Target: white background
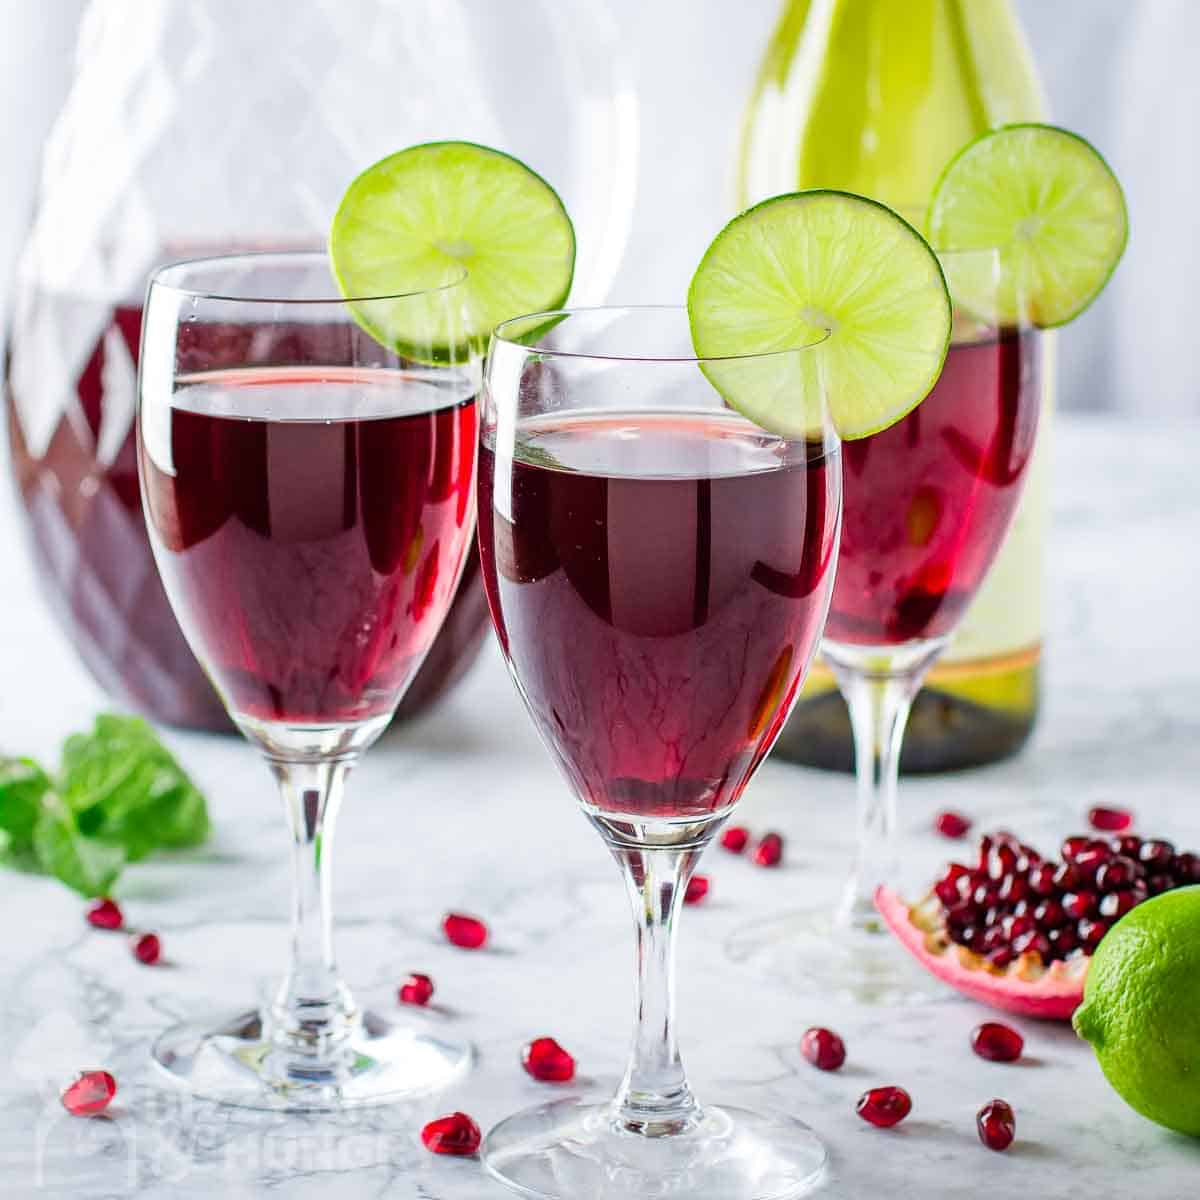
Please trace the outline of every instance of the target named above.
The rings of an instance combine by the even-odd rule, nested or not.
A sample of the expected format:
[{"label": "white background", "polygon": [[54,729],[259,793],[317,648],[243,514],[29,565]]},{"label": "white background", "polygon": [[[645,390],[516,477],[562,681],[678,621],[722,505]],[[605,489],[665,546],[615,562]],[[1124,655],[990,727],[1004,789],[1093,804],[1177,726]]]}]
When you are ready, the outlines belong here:
[{"label": "white background", "polygon": [[[1200,358],[1193,346],[1195,280],[1200,273],[1200,244],[1195,225],[1200,173],[1200,81],[1193,58],[1200,41],[1200,3],[1184,0],[1018,0],[1056,119],[1092,139],[1112,161],[1129,193],[1133,233],[1125,261],[1106,295],[1062,337],[1061,397],[1064,407],[1127,411],[1153,421],[1200,412]],[[633,234],[611,297],[616,302],[678,302],[700,252],[733,208],[732,171],[743,104],[782,0],[609,0],[628,38],[641,110],[641,163]],[[0,277],[7,281],[32,201],[41,141],[69,80],[74,32],[82,0],[0,0],[0,138],[5,179],[0,192]],[[562,0],[563,5],[594,4],[600,0]],[[497,0],[458,0],[468,6]]]}]

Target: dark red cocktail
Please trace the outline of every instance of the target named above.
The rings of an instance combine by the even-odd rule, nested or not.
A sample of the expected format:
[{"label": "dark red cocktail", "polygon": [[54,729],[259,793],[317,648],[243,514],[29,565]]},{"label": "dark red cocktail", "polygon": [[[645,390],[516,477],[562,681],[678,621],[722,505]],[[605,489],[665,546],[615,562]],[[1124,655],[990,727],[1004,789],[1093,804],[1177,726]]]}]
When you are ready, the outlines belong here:
[{"label": "dark red cocktail", "polygon": [[987,340],[953,345],[935,389],[910,415],[886,431],[843,445],[843,529],[836,583],[826,629],[828,640],[853,645],[892,645],[916,639],[937,638],[952,632],[975,594],[1000,547],[1020,497],[1023,478],[1033,452],[1041,399],[1039,334],[1004,331]]},{"label": "dark red cocktail", "polygon": [[813,446],[781,443],[732,413],[606,413],[525,420],[506,452],[485,438],[480,461],[480,544],[485,582],[501,642],[538,728],[585,805],[603,812],[662,819],[710,816],[734,804],[783,721],[821,628],[832,574],[837,522],[837,461]]},{"label": "dark red cocktail", "polygon": [[180,377],[172,405],[161,407],[161,428],[147,414],[141,450],[148,518],[157,540],[157,561],[180,622],[234,714],[290,724],[356,722],[390,712],[437,632],[457,583],[472,529],[476,415],[472,397],[447,406],[445,393],[413,372],[364,368],[251,368]]}]

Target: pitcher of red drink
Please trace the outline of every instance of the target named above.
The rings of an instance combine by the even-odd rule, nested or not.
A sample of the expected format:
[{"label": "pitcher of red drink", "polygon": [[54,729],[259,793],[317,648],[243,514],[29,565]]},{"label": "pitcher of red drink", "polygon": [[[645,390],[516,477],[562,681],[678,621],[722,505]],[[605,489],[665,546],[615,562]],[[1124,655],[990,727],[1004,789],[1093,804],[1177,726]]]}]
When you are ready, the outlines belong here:
[{"label": "pitcher of red drink", "polygon": [[[82,19],[74,84],[46,145],[36,211],[18,273],[7,341],[4,394],[13,465],[36,569],[48,601],[88,668],[115,701],[173,725],[226,728],[228,719],[174,621],[152,560],[138,490],[133,425],[142,300],[149,272],[168,259],[236,250],[320,247],[346,181],[383,155],[415,142],[463,136],[504,147],[558,181],[581,234],[574,300],[593,304],[603,297],[624,248],[632,189],[635,118],[616,29],[604,4],[592,3],[572,14],[570,36],[554,0],[541,0],[501,14],[482,0],[357,0],[297,5],[287,0],[93,0]],[[434,701],[472,663],[486,631],[487,609],[473,552],[449,616],[399,712],[408,716]]]}]

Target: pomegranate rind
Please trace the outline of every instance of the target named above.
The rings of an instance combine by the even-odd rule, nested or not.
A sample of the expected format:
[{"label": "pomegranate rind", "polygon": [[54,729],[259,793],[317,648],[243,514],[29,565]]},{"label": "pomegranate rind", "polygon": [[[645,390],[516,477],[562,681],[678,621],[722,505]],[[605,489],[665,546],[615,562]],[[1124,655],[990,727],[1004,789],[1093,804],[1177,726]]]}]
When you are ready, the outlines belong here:
[{"label": "pomegranate rind", "polygon": [[1068,1021],[1082,1001],[1090,958],[1082,957],[1045,966],[1036,955],[1024,954],[1004,969],[995,967],[979,956],[947,939],[940,923],[940,903],[932,894],[911,907],[893,890],[880,886],[875,893],[875,906],[895,937],[925,969],[961,993],[991,1008],[1037,1019]]}]

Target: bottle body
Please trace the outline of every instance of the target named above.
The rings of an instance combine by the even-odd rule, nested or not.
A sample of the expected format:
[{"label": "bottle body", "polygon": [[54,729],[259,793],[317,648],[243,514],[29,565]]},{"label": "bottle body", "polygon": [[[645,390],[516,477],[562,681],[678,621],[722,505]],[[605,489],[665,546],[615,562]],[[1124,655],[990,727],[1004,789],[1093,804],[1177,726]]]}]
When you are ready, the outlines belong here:
[{"label": "bottle body", "polygon": [[[739,204],[747,205],[767,196],[806,187],[837,187],[878,198],[919,225],[942,169],[960,148],[989,127],[1046,116],[1041,90],[1011,0],[907,0],[902,6],[885,0],[788,0],[766,51],[742,131]],[[936,664],[912,709],[901,756],[906,771],[948,770],[993,761],[1019,750],[1033,729],[1037,714],[1041,665],[1043,568],[1053,387],[1053,337],[1047,336],[1040,441],[1017,515],[996,561],[942,659]],[[817,663],[775,751],[793,761],[850,771],[854,758],[849,718],[831,674]]]}]

